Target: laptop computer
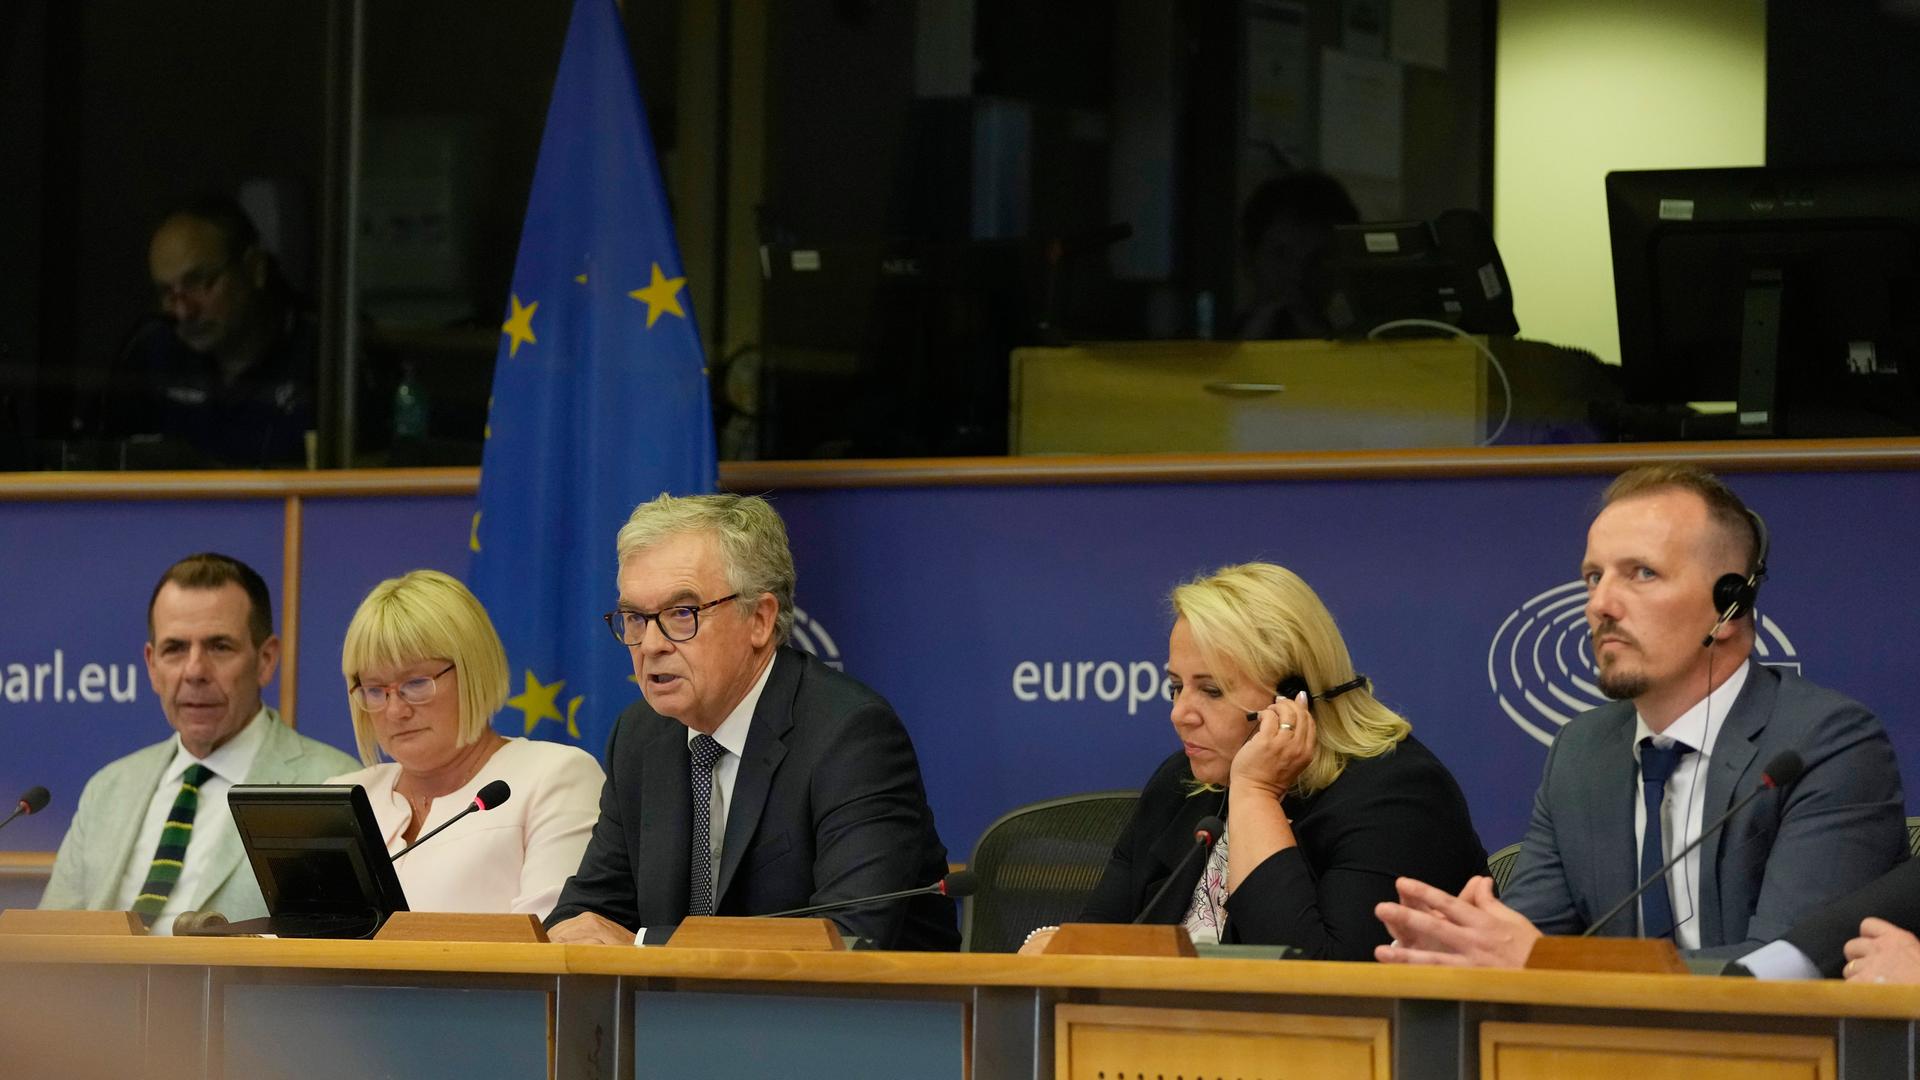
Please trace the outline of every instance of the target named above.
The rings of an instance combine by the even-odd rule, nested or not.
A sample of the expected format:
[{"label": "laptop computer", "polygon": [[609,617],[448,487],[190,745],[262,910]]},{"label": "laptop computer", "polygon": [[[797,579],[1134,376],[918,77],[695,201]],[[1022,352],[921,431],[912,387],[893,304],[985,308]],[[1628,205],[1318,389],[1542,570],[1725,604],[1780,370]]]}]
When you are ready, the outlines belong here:
[{"label": "laptop computer", "polygon": [[409,909],[364,789],[357,785],[236,785],[228,791],[228,802],[239,836],[264,898],[269,916],[195,930],[198,935],[273,935],[283,937],[370,938],[393,912]]}]

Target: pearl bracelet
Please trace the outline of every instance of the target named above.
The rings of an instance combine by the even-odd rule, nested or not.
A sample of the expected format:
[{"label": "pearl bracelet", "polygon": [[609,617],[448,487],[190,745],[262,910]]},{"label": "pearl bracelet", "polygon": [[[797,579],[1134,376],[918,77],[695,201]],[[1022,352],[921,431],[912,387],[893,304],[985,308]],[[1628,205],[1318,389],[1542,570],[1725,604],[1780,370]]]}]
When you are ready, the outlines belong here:
[{"label": "pearl bracelet", "polygon": [[1050,933],[1059,929],[1059,925],[1048,925],[1036,928],[1030,932],[1024,940],[1021,947],[1023,949],[1034,940],[1034,938],[1044,933]]}]

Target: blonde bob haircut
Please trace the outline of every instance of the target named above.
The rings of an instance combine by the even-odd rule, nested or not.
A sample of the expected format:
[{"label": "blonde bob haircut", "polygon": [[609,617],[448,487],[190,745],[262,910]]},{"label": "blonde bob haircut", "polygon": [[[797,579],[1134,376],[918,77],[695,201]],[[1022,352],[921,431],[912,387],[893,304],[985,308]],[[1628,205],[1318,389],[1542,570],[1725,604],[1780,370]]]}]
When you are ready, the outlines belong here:
[{"label": "blonde bob haircut", "polygon": [[[1224,568],[1176,587],[1170,597],[1176,616],[1186,620],[1202,658],[1225,682],[1225,672],[1238,672],[1256,684],[1236,698],[1270,701],[1277,684],[1288,675],[1300,675],[1315,694],[1357,676],[1347,649],[1332,616],[1315,592],[1295,573],[1272,563],[1248,563]],[[1310,705],[1318,733],[1315,755],[1294,785],[1301,794],[1311,794],[1330,786],[1352,758],[1377,756],[1391,750],[1412,731],[1408,722],[1374,698],[1370,684],[1342,694],[1329,701],[1315,700]]]},{"label": "blonde bob haircut", "polygon": [[786,643],[793,622],[796,573],[783,520],[763,497],[726,494],[676,496],[665,493],[637,507],[616,536],[617,561],[622,566],[629,557],[682,533],[701,532],[711,533],[719,543],[730,590],[739,594],[739,603],[751,606],[763,593],[773,595],[778,605],[773,644]]},{"label": "blonde bob haircut", "polygon": [[342,651],[342,670],[347,684],[356,744],[363,763],[370,767],[380,761],[380,751],[370,715],[350,694],[360,683],[359,672],[371,668],[401,668],[430,658],[451,661],[458,675],[460,715],[458,746],[472,745],[489,729],[491,718],[504,706],[510,686],[504,648],[484,607],[460,581],[440,571],[423,569],[380,582],[361,603],[347,628]]}]

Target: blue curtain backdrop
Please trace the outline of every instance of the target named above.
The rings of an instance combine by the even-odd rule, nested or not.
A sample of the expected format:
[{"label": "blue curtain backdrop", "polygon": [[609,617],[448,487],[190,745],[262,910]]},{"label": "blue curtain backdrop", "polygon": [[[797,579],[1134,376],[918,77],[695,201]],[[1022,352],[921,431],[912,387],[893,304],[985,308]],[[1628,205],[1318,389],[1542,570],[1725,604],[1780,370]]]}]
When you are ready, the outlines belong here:
[{"label": "blue curtain backdrop", "polygon": [[514,694],[495,722],[501,732],[574,743],[600,755],[619,711],[638,696],[627,652],[611,637],[599,615],[615,606],[615,534],[635,505],[659,494],[713,491],[718,479],[704,359],[631,59],[614,0],[578,0],[572,14],[529,199],[496,364],[479,499],[471,535],[471,583],[505,642]]}]

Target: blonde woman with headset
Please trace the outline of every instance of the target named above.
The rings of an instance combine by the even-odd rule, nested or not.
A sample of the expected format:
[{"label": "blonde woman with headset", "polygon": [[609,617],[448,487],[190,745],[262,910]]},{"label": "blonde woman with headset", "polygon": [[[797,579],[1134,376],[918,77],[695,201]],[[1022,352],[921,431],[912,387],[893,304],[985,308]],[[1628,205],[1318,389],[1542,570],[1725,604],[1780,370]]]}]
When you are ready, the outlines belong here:
[{"label": "blonde woman with headset", "polygon": [[[1181,923],[1197,942],[1291,945],[1313,959],[1369,959],[1388,936],[1373,907],[1394,897],[1396,876],[1443,881],[1456,890],[1487,865],[1459,786],[1444,765],[1412,735],[1410,725],[1374,697],[1369,681],[1356,673],[1332,616],[1310,586],[1277,564],[1251,563],[1228,567],[1175,588],[1167,668],[1172,700],[1170,720],[1182,746],[1151,777],[1081,917],[1083,921]],[[1195,839],[1196,825],[1218,815],[1226,826],[1203,857]],[[1022,951],[1044,947],[1044,929]]]}]

